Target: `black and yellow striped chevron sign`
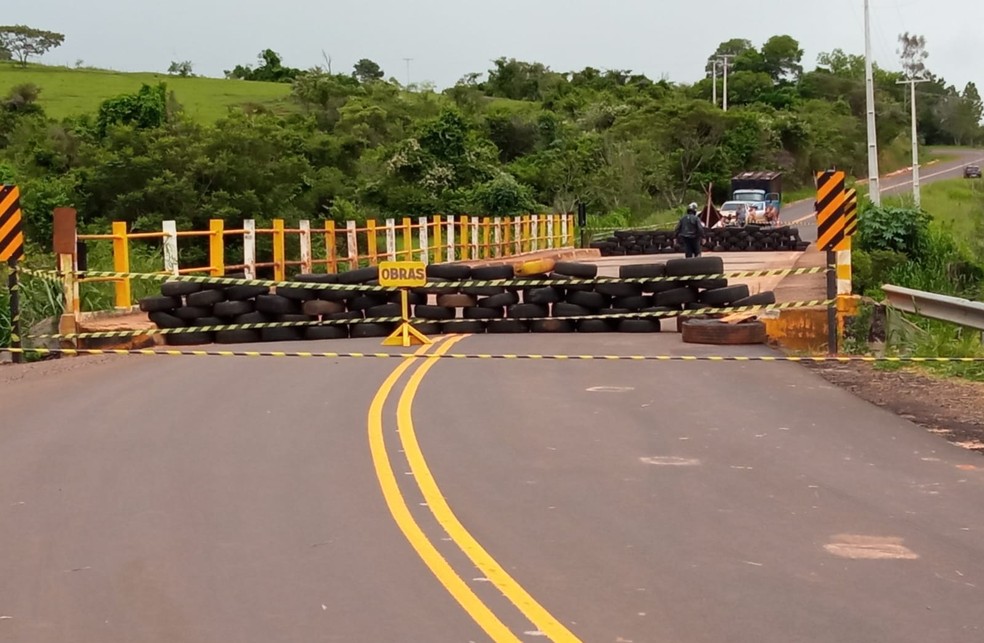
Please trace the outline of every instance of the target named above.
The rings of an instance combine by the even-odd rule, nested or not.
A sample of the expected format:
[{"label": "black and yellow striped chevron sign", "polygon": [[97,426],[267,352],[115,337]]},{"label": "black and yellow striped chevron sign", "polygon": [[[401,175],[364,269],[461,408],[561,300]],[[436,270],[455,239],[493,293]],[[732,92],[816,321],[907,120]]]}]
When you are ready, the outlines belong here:
[{"label": "black and yellow striped chevron sign", "polygon": [[846,194],[846,198],[844,208],[845,230],[845,237],[853,237],[857,231],[858,225],[858,201],[856,189],[849,189]]},{"label": "black and yellow striped chevron sign", "polygon": [[20,194],[17,186],[3,185],[0,188],[0,261],[19,260],[24,254],[24,240],[21,209],[19,200]]},{"label": "black and yellow striped chevron sign", "polygon": [[829,170],[816,174],[817,193],[816,210],[818,233],[817,248],[822,251],[836,251],[846,237],[845,226],[844,208],[847,196],[845,189],[845,175],[844,171]]}]

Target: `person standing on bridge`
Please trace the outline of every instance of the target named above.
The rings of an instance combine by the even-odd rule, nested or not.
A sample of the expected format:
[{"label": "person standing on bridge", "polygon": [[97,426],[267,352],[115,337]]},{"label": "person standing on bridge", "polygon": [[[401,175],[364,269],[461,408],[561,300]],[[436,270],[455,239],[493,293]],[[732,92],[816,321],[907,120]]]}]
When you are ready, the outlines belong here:
[{"label": "person standing on bridge", "polygon": [[701,244],[705,233],[704,228],[697,213],[698,207],[696,203],[691,203],[688,207],[687,212],[679,220],[675,230],[675,236],[683,246],[685,251],[685,256],[688,258],[701,256]]}]

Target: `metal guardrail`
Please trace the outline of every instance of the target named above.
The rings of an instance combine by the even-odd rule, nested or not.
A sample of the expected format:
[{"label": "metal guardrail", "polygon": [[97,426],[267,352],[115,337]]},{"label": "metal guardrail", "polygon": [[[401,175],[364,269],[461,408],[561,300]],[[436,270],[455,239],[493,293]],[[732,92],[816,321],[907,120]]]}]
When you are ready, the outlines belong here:
[{"label": "metal guardrail", "polygon": [[883,290],[886,294],[888,302],[895,308],[902,311],[916,314],[929,318],[944,321],[979,330],[984,331],[984,302],[978,302],[962,298],[911,289],[893,285],[884,285]]}]

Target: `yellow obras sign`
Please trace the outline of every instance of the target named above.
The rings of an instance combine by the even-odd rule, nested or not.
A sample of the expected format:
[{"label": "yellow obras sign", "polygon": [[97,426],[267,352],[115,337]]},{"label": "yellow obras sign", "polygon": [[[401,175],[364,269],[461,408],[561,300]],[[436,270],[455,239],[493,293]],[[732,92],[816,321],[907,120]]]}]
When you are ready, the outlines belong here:
[{"label": "yellow obras sign", "polygon": [[419,287],[426,284],[426,268],[424,262],[400,261],[395,262],[380,262],[379,273],[379,284],[384,287]]}]

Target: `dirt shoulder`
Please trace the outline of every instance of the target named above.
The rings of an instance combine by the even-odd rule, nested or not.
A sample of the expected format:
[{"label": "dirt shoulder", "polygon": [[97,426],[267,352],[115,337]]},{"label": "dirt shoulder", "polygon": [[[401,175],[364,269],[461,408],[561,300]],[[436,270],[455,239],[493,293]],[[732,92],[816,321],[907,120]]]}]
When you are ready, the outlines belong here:
[{"label": "dirt shoulder", "polygon": [[850,391],[864,400],[887,409],[917,424],[957,445],[984,455],[984,383],[941,377],[913,368],[894,371],[881,371],[869,363],[856,362],[847,364],[829,363],[808,364],[809,368],[831,383]]}]

